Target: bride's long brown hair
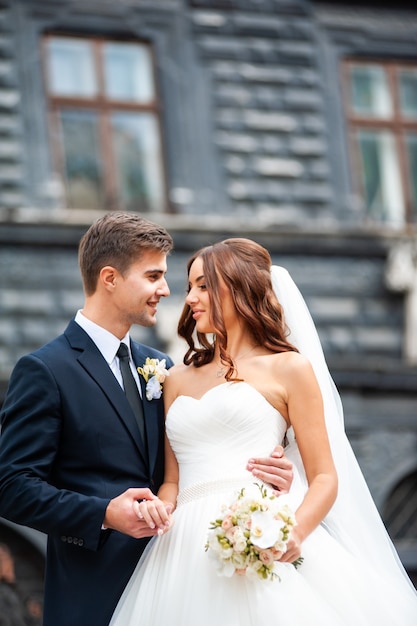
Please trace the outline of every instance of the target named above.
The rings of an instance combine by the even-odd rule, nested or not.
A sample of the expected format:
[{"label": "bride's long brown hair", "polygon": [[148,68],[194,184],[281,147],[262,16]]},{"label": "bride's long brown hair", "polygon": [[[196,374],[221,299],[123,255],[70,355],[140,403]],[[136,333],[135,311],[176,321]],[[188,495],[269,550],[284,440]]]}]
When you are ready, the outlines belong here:
[{"label": "bride's long brown hair", "polygon": [[282,307],[278,301],[272,287],[270,270],[272,263],[268,251],[256,242],[243,238],[231,238],[200,249],[189,259],[187,266],[188,275],[193,262],[198,258],[202,258],[204,278],[210,303],[210,314],[215,336],[214,341],[204,333],[196,332],[197,346],[195,342],[195,321],[192,316],[192,311],[189,305],[185,304],[178,325],[178,334],[187,341],[189,348],[183,360],[186,365],[192,364],[197,368],[213,361],[216,342],[219,347],[220,360],[229,366],[226,376],[226,380],[232,379],[236,368],[227,350],[227,334],[222,313],[221,289],[220,278],[230,291],[236,310],[246,324],[255,345],[260,345],[274,352],[299,351],[286,340],[290,330],[286,326]]}]

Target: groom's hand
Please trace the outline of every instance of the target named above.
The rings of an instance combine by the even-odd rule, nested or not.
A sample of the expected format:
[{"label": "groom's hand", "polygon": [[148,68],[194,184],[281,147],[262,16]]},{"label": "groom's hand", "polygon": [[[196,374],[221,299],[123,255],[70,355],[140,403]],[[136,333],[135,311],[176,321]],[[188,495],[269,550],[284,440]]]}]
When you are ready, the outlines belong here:
[{"label": "groom's hand", "polygon": [[107,507],[105,517],[103,523],[103,527],[121,532],[136,538],[148,537],[157,534],[157,528],[152,530],[144,520],[139,519],[135,511],[135,507],[138,500],[153,500],[157,498],[149,488],[130,488],[110,501]]},{"label": "groom's hand", "polygon": [[270,484],[276,493],[280,495],[288,493],[292,483],[293,477],[292,463],[285,456],[283,447],[279,445],[274,448],[270,457],[262,458],[253,458],[249,460],[246,469],[252,473],[256,478],[260,478],[264,482]]},{"label": "groom's hand", "polygon": [[169,530],[172,524],[172,519],[171,514],[174,507],[173,503],[165,502],[158,498],[151,500],[143,500],[134,504],[134,509],[139,519],[144,520],[151,529],[156,530],[158,535],[162,535]]}]

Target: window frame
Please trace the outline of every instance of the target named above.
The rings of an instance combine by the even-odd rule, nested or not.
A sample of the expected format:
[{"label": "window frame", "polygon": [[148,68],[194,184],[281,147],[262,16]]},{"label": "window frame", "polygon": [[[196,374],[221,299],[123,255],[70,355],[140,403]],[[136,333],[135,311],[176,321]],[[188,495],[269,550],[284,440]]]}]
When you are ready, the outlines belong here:
[{"label": "window frame", "polygon": [[[355,138],[356,130],[371,130],[388,131],[392,134],[399,164],[399,172],[403,195],[404,210],[402,227],[417,221],[417,214],[413,217],[412,179],[407,156],[406,139],[406,131],[417,132],[417,119],[408,118],[403,116],[400,109],[400,93],[399,72],[403,69],[413,69],[417,71],[417,62],[373,57],[366,58],[362,57],[347,56],[341,60],[342,93],[344,105],[345,122],[347,129],[348,156],[351,167],[352,184],[354,188],[360,195],[366,207],[366,195],[363,183],[359,142]],[[393,109],[390,116],[377,118],[358,114],[353,109],[351,97],[351,67],[372,66],[382,67],[386,73],[389,92],[391,96]],[[366,212],[367,219],[371,219]],[[381,224],[386,223],[381,220]]]},{"label": "window frame", "polygon": [[[111,113],[137,113],[144,112],[154,115],[158,134],[162,193],[162,207],[156,211],[150,207],[146,212],[153,213],[169,213],[167,186],[165,144],[163,140],[162,115],[163,111],[162,106],[153,45],[148,41],[141,39],[124,38],[96,35],[84,35],[51,31],[41,37],[41,58],[43,85],[47,107],[47,126],[52,164],[62,179],[66,197],[66,173],[64,161],[64,148],[60,128],[60,111],[67,110],[97,111],[98,152],[102,160],[102,188],[104,199],[103,210],[112,210],[120,208],[121,202],[117,186],[117,168],[115,164],[115,154],[111,139]],[[109,43],[144,45],[149,49],[154,90],[153,99],[145,103],[129,101],[106,97],[104,73],[104,46]],[[51,92],[48,80],[48,42],[57,38],[77,39],[90,43],[93,50],[93,65],[97,83],[97,96],[80,97],[61,95]],[[68,209],[84,209],[88,211],[88,207],[69,206],[65,200]]]}]

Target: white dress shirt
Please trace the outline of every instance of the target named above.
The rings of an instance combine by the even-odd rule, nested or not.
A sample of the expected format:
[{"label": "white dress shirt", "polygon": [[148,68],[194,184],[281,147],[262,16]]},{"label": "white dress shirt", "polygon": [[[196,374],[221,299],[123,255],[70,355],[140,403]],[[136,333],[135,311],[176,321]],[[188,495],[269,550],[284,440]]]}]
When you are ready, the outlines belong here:
[{"label": "white dress shirt", "polygon": [[80,309],[76,314],[75,321],[89,336],[95,344],[103,356],[122,388],[123,384],[119,363],[119,359],[116,355],[121,342],[125,343],[128,347],[130,358],[130,365],[132,373],[138,386],[139,392],[141,395],[141,388],[139,382],[139,376],[133,361],[130,349],[130,339],[129,332],[120,340],[114,335],[102,327],[85,317]]}]

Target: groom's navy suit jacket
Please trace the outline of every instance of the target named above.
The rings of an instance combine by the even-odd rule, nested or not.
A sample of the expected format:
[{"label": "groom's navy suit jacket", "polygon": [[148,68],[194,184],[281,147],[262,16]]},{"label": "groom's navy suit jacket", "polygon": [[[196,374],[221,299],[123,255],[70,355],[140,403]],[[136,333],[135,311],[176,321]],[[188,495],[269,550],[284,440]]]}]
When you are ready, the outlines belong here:
[{"label": "groom's navy suit jacket", "polygon": [[[136,540],[115,531],[102,530],[102,523],[109,500],[131,487],[150,487],[155,493],[163,480],[164,420],[162,399],[146,401],[143,380],[142,394],[149,449],[144,449],[133,413],[123,391],[105,360],[91,339],[73,319],[63,334],[35,352],[20,359],[12,373],[6,398],[1,413],[2,432],[0,439],[0,516],[37,529],[48,534],[44,616],[44,626],[107,626],[119,598],[148,540]],[[137,366],[143,366],[147,357],[163,359],[167,355],[131,341],[132,355]],[[167,368],[173,364],[167,358]]]}]

